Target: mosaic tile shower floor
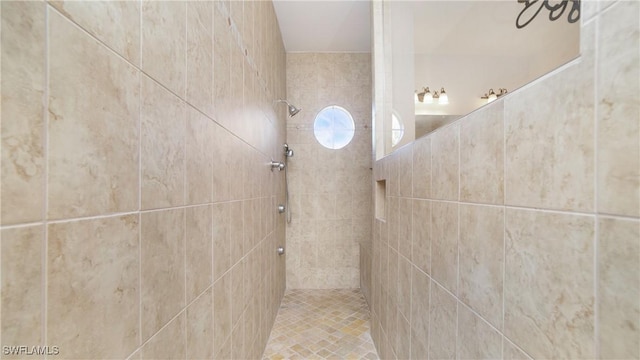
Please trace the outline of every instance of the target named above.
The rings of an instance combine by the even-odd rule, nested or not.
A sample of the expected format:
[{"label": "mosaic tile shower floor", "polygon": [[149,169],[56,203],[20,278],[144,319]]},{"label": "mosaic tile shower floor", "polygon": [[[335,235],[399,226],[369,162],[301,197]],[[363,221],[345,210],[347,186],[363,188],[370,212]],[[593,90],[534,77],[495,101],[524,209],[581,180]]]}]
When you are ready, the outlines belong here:
[{"label": "mosaic tile shower floor", "polygon": [[359,289],[301,290],[297,289],[287,291],[284,297],[263,356],[263,360],[296,359],[360,359],[375,360],[379,359],[370,335],[369,308]]}]

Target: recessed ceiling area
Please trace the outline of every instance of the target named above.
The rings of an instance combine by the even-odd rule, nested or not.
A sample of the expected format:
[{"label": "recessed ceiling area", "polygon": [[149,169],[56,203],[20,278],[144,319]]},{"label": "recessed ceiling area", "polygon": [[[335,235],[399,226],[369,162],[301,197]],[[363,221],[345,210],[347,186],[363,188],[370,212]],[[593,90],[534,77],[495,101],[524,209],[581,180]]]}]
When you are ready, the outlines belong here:
[{"label": "recessed ceiling area", "polygon": [[371,29],[370,0],[337,1],[275,0],[273,3],[285,46],[286,52],[371,52]]}]

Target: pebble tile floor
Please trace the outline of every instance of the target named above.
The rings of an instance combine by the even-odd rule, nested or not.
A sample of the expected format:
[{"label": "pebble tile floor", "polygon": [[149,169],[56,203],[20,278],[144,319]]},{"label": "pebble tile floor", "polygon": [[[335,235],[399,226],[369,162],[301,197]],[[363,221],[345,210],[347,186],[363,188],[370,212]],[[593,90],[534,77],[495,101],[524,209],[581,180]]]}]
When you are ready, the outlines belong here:
[{"label": "pebble tile floor", "polygon": [[296,289],[287,291],[284,297],[263,356],[263,360],[298,359],[360,359],[375,360],[379,359],[370,335],[369,307],[359,289],[300,290]]}]

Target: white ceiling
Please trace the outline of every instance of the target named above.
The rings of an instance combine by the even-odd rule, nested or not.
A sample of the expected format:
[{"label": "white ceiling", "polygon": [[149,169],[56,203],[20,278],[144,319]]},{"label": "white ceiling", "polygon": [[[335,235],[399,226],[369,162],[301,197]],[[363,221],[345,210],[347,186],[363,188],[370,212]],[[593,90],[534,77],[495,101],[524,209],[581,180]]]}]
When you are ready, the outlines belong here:
[{"label": "white ceiling", "polygon": [[339,1],[333,0],[315,1],[299,0],[275,0],[273,3],[278,20],[284,43],[287,52],[371,52],[370,0],[362,0]]}]

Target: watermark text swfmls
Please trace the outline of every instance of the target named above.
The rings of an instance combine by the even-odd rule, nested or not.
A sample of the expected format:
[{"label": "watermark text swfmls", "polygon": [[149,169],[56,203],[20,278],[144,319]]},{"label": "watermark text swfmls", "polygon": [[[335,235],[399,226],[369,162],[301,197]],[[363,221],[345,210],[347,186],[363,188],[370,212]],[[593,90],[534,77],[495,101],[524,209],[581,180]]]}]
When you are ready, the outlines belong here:
[{"label": "watermark text swfmls", "polygon": [[35,346],[17,345],[15,346],[3,346],[3,355],[20,355],[25,356],[42,355],[55,356],[60,354],[59,346]]}]

